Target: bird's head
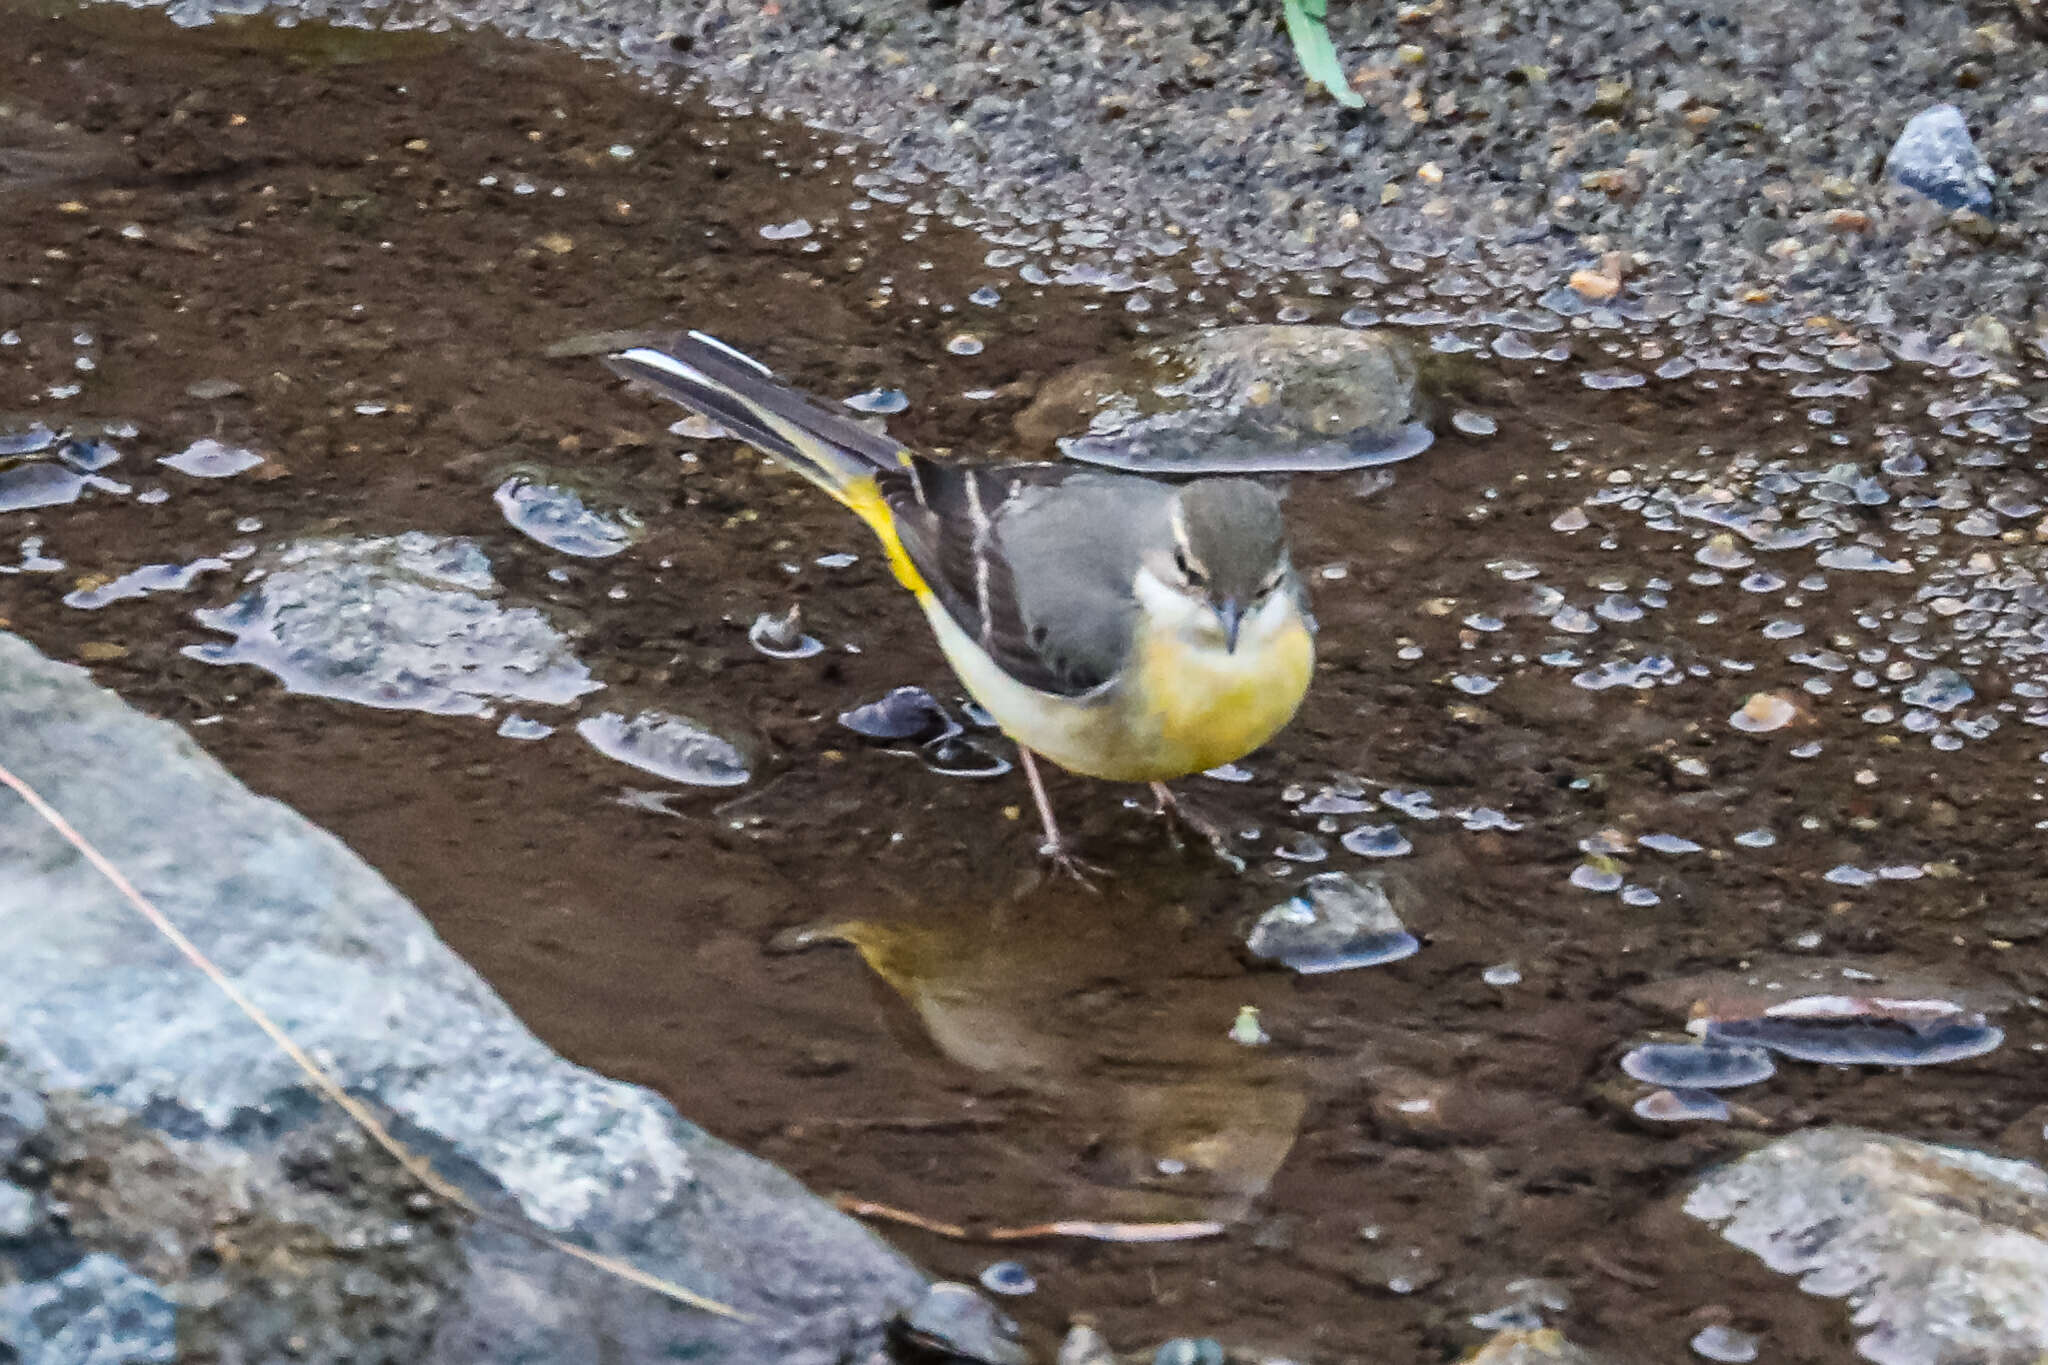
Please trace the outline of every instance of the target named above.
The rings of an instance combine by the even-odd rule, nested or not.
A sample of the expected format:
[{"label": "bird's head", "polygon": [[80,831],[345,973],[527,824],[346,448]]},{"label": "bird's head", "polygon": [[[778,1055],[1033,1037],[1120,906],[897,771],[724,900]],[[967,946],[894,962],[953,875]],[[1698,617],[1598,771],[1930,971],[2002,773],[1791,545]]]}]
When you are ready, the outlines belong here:
[{"label": "bird's head", "polygon": [[1191,482],[1180,489],[1169,514],[1171,544],[1145,563],[1150,575],[1193,609],[1182,618],[1195,635],[1213,638],[1232,653],[1248,633],[1260,638],[1299,611],[1298,589],[1288,550],[1279,502],[1267,488],[1248,479],[1216,478]]}]

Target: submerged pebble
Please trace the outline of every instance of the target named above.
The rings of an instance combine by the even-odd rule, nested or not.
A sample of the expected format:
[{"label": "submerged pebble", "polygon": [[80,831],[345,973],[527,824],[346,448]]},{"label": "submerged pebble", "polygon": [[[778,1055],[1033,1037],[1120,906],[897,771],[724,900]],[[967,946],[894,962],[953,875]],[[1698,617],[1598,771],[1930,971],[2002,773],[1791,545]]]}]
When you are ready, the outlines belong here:
[{"label": "submerged pebble", "polygon": [[[1182,341],[1149,347],[1127,362],[1085,364],[1049,380],[1018,423],[1020,431],[1055,439],[1069,458],[1130,470],[1184,474],[1361,468],[1404,460],[1427,449],[1435,437],[1419,416],[1418,367],[1406,342],[1389,334],[1338,327],[1253,325],[1215,328]],[[1085,423],[1086,434],[1070,434]]]},{"label": "submerged pebble", "polygon": [[662,711],[648,710],[631,717],[609,711],[577,722],[576,731],[587,743],[606,756],[668,780],[696,786],[724,787],[744,784],[751,776],[746,757],[730,742],[688,720]]},{"label": "submerged pebble", "polygon": [[929,741],[958,732],[959,727],[936,699],[920,687],[906,686],[894,689],[879,700],[840,713],[837,723],[863,737],[884,742]]},{"label": "submerged pebble", "polygon": [[1413,955],[1421,944],[1404,926],[1381,880],[1373,875],[1362,880],[1333,871],[1308,878],[1297,895],[1263,913],[1246,939],[1246,946],[1256,957],[1279,962],[1301,974],[1316,974],[1394,962]]},{"label": "submerged pebble", "polygon": [[749,642],[759,652],[769,657],[786,660],[808,658],[822,652],[824,647],[821,641],[802,632],[801,606],[794,605],[782,616],[771,612],[760,613],[748,631]]}]

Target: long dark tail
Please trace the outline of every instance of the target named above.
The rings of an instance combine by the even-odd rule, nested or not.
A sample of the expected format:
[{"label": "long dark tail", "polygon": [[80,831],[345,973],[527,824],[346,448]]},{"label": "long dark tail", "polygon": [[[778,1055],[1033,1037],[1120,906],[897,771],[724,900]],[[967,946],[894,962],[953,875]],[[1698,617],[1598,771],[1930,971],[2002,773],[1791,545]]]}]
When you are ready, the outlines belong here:
[{"label": "long dark tail", "polygon": [[931,590],[903,545],[892,510],[875,476],[902,469],[912,461],[909,452],[887,437],[777,381],[769,370],[746,355],[702,333],[690,332],[661,347],[636,347],[606,357],[612,370],[717,422],[736,437],[780,459],[860,516],[880,541],[898,581],[924,599]]},{"label": "long dark tail", "polygon": [[690,331],[660,348],[638,347],[607,356],[606,362],[613,371],[709,418],[741,440],[783,460],[841,502],[848,502],[857,485],[879,471],[900,469],[905,453],[897,443],[775,379],[767,367],[708,335]]}]

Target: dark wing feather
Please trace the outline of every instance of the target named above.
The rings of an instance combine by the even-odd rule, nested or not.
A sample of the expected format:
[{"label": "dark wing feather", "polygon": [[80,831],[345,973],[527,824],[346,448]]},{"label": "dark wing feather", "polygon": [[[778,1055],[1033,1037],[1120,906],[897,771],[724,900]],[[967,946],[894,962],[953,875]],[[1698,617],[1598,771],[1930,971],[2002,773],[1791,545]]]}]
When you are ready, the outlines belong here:
[{"label": "dark wing feather", "polygon": [[1027,686],[1059,696],[1079,696],[1107,683],[1124,661],[1137,608],[1129,593],[1143,527],[1133,519],[1163,512],[1171,492],[1153,482],[1055,464],[970,467],[942,465],[920,456],[901,472],[880,476],[906,550],[950,615],[1006,672]]}]

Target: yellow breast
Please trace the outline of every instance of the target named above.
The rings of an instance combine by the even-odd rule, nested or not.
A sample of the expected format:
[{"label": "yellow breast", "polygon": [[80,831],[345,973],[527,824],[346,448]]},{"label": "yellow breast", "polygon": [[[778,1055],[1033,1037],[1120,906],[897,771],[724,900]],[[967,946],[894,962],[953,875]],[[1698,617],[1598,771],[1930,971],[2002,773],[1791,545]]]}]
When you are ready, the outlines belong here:
[{"label": "yellow breast", "polygon": [[1197,645],[1171,634],[1137,640],[1134,683],[1125,693],[1136,713],[1129,718],[1133,728],[1147,733],[1144,746],[1152,771],[1138,776],[1143,780],[1166,780],[1230,763],[1264,744],[1293,718],[1304,696],[1313,671],[1313,637],[1297,616],[1282,629],[1254,646],[1247,640],[1235,653]]}]

